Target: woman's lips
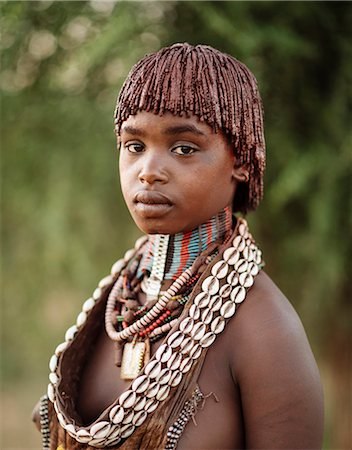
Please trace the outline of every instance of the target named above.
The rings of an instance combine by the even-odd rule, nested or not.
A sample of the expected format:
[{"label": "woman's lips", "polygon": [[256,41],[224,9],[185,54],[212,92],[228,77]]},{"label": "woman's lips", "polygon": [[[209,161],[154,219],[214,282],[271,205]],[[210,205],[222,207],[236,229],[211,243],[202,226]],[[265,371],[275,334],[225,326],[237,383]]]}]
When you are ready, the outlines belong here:
[{"label": "woman's lips", "polygon": [[153,191],[138,191],[134,197],[134,203],[136,212],[141,216],[145,218],[155,218],[160,217],[169,212],[173,205],[170,199],[163,194]]}]

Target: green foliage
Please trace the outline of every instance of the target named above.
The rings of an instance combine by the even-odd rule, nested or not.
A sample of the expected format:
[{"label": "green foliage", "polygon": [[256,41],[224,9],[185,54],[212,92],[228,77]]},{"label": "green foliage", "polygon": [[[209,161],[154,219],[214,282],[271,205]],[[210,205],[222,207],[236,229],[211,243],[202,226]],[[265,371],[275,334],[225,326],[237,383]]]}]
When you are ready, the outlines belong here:
[{"label": "green foliage", "polygon": [[331,330],[339,336],[339,344],[343,351],[348,343],[351,285],[347,270],[351,257],[352,227],[351,204],[352,155],[351,150],[351,5],[347,2],[153,2],[42,1],[32,2],[1,2],[1,56],[3,184],[3,273],[4,286],[2,370],[5,382],[39,377],[44,383],[48,356],[99,279],[106,274],[110,266],[134,241],[139,234],[125,208],[118,186],[117,159],[112,117],[117,93],[130,67],[144,54],[178,41],[209,44],[233,55],[248,65],[257,77],[265,106],[268,159],[265,199],[257,212],[249,217],[255,235],[264,252],[268,271],[300,312],[315,351],[323,359],[329,359]]}]

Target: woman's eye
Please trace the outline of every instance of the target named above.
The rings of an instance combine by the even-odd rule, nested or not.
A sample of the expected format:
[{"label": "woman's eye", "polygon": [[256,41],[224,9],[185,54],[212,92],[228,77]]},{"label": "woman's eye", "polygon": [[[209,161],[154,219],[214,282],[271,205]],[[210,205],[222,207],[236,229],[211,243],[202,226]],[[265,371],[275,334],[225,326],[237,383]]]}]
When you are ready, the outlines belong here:
[{"label": "woman's eye", "polygon": [[139,153],[143,151],[144,149],[143,145],[138,143],[129,143],[131,144],[126,144],[125,147],[129,152],[134,153]]},{"label": "woman's eye", "polygon": [[182,145],[175,147],[173,150],[173,152],[179,155],[184,156],[192,155],[196,150],[193,148],[189,146],[183,145]]}]

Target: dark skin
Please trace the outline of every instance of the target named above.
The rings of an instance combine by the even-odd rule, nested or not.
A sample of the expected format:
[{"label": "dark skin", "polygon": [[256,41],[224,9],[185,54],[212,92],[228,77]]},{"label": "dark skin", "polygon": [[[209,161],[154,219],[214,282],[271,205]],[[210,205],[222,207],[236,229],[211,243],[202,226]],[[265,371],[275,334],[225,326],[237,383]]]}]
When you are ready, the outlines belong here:
[{"label": "dark skin", "polygon": [[[191,421],[187,426],[179,442],[178,449],[321,449],[323,429],[323,397],[318,370],[302,325],[292,306],[263,270],[257,277],[244,302],[208,351],[198,382],[203,394],[211,394],[195,417],[197,425]],[[161,117],[143,112],[129,118],[123,125],[121,133],[120,171],[122,188],[126,202],[137,225],[146,233],[172,233],[189,230],[211,217],[231,202],[238,182],[247,180],[248,173],[244,167],[238,167],[227,139],[221,133],[215,134],[210,127],[194,117],[188,118],[175,117],[170,114]],[[114,364],[114,345],[103,330],[93,350],[82,377],[82,386],[78,408],[85,422],[91,422],[127,388],[130,383],[119,379],[119,370]],[[161,197],[142,197],[148,206],[136,204],[135,194],[141,190],[162,193]],[[178,127],[177,133],[169,133],[171,127]],[[161,342],[152,345],[152,354]]]}]

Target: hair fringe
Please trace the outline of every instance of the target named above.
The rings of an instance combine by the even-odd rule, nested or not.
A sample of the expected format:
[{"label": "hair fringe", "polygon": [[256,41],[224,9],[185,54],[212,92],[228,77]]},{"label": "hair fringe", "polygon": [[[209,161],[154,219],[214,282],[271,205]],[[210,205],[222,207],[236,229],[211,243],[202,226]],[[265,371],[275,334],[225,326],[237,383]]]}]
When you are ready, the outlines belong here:
[{"label": "hair fringe", "polygon": [[119,94],[114,115],[116,131],[119,135],[122,123],[130,116],[142,111],[152,112],[159,115],[163,115],[167,111],[175,115],[195,115],[213,128],[214,132],[222,131],[228,136],[234,147],[234,153],[239,165],[249,165],[249,181],[240,185],[233,202],[233,210],[245,213],[256,208],[263,196],[263,179],[265,167],[265,146],[263,120],[263,108],[255,77],[245,65],[231,56],[223,53],[209,46],[201,45],[193,46],[187,43],[182,43],[163,48],[155,53],[146,56],[133,66]]}]

